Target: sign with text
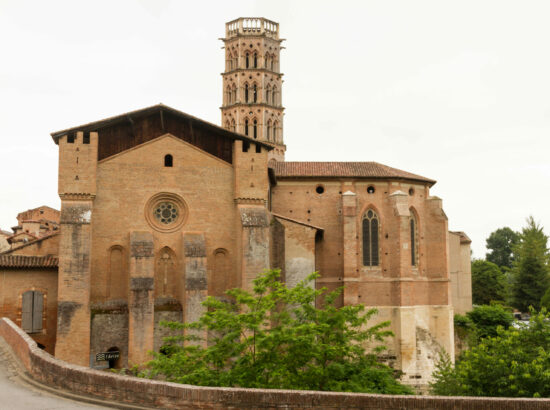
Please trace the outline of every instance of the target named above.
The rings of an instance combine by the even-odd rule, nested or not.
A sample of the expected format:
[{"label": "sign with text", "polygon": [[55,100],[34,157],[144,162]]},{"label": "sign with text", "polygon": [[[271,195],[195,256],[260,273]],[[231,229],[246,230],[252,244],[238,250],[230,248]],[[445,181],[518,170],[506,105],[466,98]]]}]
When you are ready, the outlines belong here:
[{"label": "sign with text", "polygon": [[115,360],[119,359],[120,355],[120,351],[112,351],[110,352],[105,352],[96,354],[96,361],[106,361]]}]

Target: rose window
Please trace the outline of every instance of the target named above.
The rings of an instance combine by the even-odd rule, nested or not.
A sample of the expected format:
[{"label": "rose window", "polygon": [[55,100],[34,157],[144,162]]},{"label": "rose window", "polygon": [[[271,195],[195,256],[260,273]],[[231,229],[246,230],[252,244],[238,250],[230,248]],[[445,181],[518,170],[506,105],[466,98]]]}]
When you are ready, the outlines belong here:
[{"label": "rose window", "polygon": [[161,223],[167,225],[172,223],[177,220],[178,216],[178,208],[174,203],[170,202],[160,202],[156,207],[154,211],[155,218]]}]

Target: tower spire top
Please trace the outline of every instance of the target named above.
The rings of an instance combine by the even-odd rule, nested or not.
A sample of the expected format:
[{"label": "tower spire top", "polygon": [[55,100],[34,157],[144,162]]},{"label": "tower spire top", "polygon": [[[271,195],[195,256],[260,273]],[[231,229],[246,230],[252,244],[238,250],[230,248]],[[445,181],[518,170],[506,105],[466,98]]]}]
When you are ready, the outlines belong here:
[{"label": "tower spire top", "polygon": [[270,152],[270,157],[283,161],[286,148],[283,141],[283,123],[284,109],[281,96],[283,74],[280,71],[280,58],[281,42],[285,40],[279,37],[279,24],[268,19],[257,17],[241,17],[226,23],[226,35],[223,39],[225,47],[225,70],[222,74],[223,84],[223,100],[221,110],[223,127],[273,145],[275,149]]}]

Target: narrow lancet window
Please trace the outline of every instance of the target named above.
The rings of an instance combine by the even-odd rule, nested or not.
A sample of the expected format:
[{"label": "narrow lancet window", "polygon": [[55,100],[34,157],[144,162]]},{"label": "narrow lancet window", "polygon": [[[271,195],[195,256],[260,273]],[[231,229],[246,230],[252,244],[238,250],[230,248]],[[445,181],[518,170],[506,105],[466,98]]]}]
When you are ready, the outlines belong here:
[{"label": "narrow lancet window", "polygon": [[379,266],[379,220],[377,215],[373,210],[369,209],[364,216],[362,229],[363,237],[363,266]]},{"label": "narrow lancet window", "polygon": [[418,251],[417,240],[418,242],[417,228],[417,224],[416,219],[414,215],[411,210],[410,225],[410,230],[411,252],[411,265],[413,266],[417,266],[418,262],[417,251]]}]

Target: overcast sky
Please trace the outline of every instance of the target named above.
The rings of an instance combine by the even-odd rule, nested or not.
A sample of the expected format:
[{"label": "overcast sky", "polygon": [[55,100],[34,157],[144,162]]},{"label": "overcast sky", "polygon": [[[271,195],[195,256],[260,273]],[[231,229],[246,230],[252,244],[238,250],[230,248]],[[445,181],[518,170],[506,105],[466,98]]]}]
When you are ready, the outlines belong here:
[{"label": "overcast sky", "polygon": [[225,22],[241,16],[265,17],[280,23],[280,35],[287,40],[280,60],[284,75],[283,102],[286,108],[284,130],[288,161],[374,161],[438,180],[431,193],[442,198],[451,230],[464,230],[473,240],[474,257],[484,257],[487,234],[502,226],[520,229],[530,214],[550,232],[550,1],[385,1],[168,1],[11,1],[0,0],[0,228],[7,229],[16,224],[16,213],[45,204],[59,209],[57,190],[57,148],[48,133],[161,102],[205,120],[219,124],[222,95],[220,73],[224,68],[224,55],[219,38],[224,36]]}]

